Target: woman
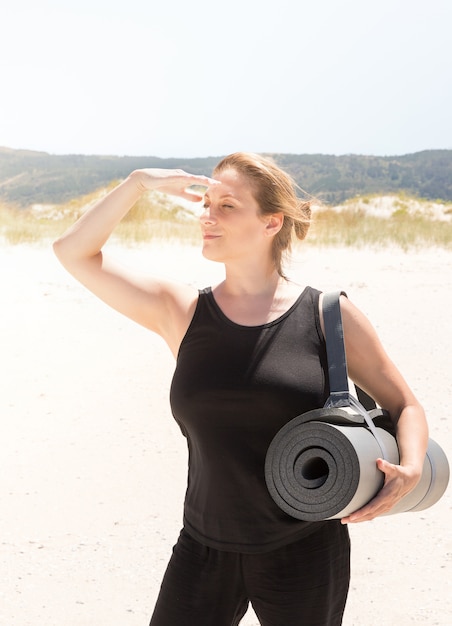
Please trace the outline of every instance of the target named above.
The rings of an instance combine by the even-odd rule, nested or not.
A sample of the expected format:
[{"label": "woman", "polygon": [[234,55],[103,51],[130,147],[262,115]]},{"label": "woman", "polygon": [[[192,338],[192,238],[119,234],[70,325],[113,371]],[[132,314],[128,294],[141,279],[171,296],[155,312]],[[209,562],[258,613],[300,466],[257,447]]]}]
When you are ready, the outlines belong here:
[{"label": "woman", "polygon": [[[342,520],[305,523],[283,513],[270,498],[264,482],[264,460],[268,445],[281,426],[302,412],[322,407],[329,394],[322,316],[322,293],[310,287],[300,287],[284,277],[281,260],[294,235],[303,240],[309,227],[310,206],[296,197],[293,180],[270,161],[253,154],[237,153],[220,161],[211,179],[177,170],[142,169],[136,171],[81,218],[53,245],[58,258],[73,276],[115,309],[163,337],[177,360],[171,391],[171,409],[187,440],[189,451],[189,474],[184,510],[184,527],[174,549],[151,621],[151,626],[229,626],[238,624],[251,602],[262,626],[335,626],[341,624],[349,583],[349,542],[347,524],[367,521],[386,512],[418,483],[427,446],[427,428],[423,411],[402,377],[385,352],[367,318],[345,297],[341,302],[349,376],[389,411],[396,426],[400,455],[400,466],[378,459],[378,467],[385,475],[384,487],[370,503]],[[190,187],[206,187],[204,210],[200,218],[204,257],[225,265],[225,278],[219,285],[201,291],[154,277],[142,278],[124,270],[102,253],[102,247],[118,223],[146,190],[154,189],[194,201],[204,198]]]}]

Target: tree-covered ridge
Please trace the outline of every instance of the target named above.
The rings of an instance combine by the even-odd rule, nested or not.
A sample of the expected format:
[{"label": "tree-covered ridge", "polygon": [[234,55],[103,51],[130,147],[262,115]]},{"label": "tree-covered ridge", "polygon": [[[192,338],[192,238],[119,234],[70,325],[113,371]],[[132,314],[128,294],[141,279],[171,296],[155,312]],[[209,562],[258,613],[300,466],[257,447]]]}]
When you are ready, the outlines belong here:
[{"label": "tree-covered ridge", "polygon": [[305,190],[327,202],[336,204],[357,195],[405,192],[409,195],[430,199],[452,200],[452,150],[430,150],[401,156],[383,157],[356,155],[331,156],[327,155],[274,155],[275,160],[290,172],[295,179]]},{"label": "tree-covered ridge", "polygon": [[[396,193],[402,191],[410,195],[430,199],[452,200],[452,150],[429,150],[407,155],[386,157],[356,155],[311,155],[271,154],[275,161],[290,173],[302,189],[328,203],[335,204],[358,195],[377,193]],[[38,203],[60,203],[107,185],[113,180],[122,179],[135,169],[145,167],[181,168],[194,173],[210,174],[220,157],[195,158],[191,159],[123,156],[52,155],[42,152],[0,148],[0,200],[20,206],[27,206]]]}]

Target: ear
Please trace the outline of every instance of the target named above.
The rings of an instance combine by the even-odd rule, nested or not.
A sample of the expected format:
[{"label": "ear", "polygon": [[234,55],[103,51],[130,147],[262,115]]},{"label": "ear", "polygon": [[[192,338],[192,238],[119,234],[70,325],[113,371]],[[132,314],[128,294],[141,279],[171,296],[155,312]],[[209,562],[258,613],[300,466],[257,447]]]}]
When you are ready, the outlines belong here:
[{"label": "ear", "polygon": [[269,236],[274,236],[281,230],[283,223],[284,219],[284,215],[281,213],[274,213],[267,217],[266,221],[265,234]]}]

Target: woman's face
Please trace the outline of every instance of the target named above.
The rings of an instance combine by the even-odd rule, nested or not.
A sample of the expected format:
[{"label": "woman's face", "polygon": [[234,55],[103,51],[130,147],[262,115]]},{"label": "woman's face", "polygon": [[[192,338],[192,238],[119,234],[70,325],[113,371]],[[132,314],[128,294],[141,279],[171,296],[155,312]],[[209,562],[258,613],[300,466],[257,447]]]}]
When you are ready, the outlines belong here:
[{"label": "woman's face", "polygon": [[267,221],[260,214],[259,206],[253,195],[251,185],[244,176],[232,169],[227,169],[214,177],[222,184],[209,187],[205,195],[204,209],[200,219],[203,242],[203,255],[210,260],[224,262],[249,259],[256,260],[256,255],[263,254],[270,255],[271,240],[267,231]]}]

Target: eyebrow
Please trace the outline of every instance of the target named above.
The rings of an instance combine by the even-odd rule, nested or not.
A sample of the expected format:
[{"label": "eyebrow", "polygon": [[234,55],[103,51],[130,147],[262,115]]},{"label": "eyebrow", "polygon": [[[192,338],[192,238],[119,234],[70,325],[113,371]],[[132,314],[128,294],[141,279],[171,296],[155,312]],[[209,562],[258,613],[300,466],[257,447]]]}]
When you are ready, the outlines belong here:
[{"label": "eyebrow", "polygon": [[[220,200],[226,198],[231,198],[237,200],[238,200],[234,195],[230,193],[228,193],[221,195],[219,198]],[[210,197],[208,193],[206,192],[203,196],[210,199]]]}]

